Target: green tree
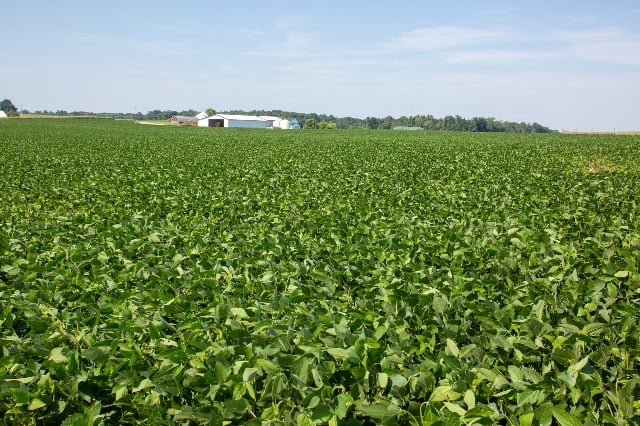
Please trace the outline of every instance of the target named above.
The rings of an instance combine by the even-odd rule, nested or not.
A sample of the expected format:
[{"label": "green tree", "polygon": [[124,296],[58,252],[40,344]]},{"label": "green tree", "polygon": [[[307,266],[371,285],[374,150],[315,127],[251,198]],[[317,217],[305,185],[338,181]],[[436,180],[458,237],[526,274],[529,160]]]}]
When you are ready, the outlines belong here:
[{"label": "green tree", "polygon": [[316,129],[316,120],[312,118],[308,118],[304,120],[303,128],[306,129]]},{"label": "green tree", "polygon": [[9,99],[4,99],[0,104],[0,110],[4,111],[5,112],[7,116],[16,116],[18,115],[18,111],[17,109]]},{"label": "green tree", "polygon": [[214,109],[210,107],[205,110],[205,113],[209,116],[215,115],[216,113],[215,109]]}]

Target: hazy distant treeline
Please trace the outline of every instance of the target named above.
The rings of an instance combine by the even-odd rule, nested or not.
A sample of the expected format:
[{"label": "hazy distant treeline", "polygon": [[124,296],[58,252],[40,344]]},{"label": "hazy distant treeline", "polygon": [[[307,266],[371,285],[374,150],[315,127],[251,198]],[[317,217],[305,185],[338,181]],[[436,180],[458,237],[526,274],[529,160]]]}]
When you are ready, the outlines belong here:
[{"label": "hazy distant treeline", "polygon": [[[360,118],[350,117],[339,117],[324,114],[291,112],[280,110],[232,110],[228,111],[217,111],[221,113],[278,116],[285,118],[294,117],[301,124],[312,118],[316,123],[335,123],[335,127],[339,129],[359,128],[372,129],[391,129],[397,126],[419,127],[428,130],[467,131],[474,132],[501,132],[524,133],[550,133],[555,131],[536,122],[532,123],[502,121],[492,117],[482,117],[464,118],[458,115],[439,118],[429,115],[402,116],[395,118],[389,115],[383,118],[373,117]],[[50,111],[34,111],[33,114],[64,116],[89,116],[122,119],[147,120],[167,120],[174,115],[195,116],[200,111],[192,110],[177,111],[173,110],[153,110],[146,113],[98,113],[82,111],[73,111],[69,112],[64,110]],[[21,111],[26,114],[30,111]]]}]

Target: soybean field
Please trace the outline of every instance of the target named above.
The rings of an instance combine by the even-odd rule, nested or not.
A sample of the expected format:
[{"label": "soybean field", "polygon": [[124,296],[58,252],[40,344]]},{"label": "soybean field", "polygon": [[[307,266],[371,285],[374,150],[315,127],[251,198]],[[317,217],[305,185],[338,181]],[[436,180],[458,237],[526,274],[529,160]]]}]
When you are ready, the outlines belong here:
[{"label": "soybean field", "polygon": [[623,425],[640,423],[640,273],[640,136],[372,131],[285,131],[144,126],[130,122],[101,119],[11,119],[0,122],[0,423],[10,425],[211,424],[296,425]]}]

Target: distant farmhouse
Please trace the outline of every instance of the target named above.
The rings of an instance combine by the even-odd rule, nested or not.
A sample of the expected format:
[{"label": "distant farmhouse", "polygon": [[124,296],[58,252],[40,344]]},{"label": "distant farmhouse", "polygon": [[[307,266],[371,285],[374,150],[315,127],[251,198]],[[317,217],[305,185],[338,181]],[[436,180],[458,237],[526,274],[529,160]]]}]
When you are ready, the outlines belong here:
[{"label": "distant farmhouse", "polygon": [[215,114],[198,120],[198,127],[205,127],[234,128],[260,128],[283,129],[299,129],[300,125],[296,119],[290,118],[285,119],[273,116],[258,116],[229,114]]}]

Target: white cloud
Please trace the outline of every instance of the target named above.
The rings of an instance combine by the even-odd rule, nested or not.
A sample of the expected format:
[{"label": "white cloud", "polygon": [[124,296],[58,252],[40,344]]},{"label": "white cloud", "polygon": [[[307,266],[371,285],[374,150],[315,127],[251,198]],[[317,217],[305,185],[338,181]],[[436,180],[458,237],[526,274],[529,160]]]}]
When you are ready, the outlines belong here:
[{"label": "white cloud", "polygon": [[637,35],[620,28],[599,28],[595,29],[578,31],[558,31],[553,34],[557,40],[567,44],[567,53],[578,58],[593,61],[624,65],[640,65],[640,37]]},{"label": "white cloud", "polygon": [[467,51],[455,52],[449,55],[445,58],[445,62],[452,63],[475,63],[500,64],[527,61],[532,61],[546,59],[552,59],[564,57],[561,51],[538,51],[516,50],[476,50],[472,51]]},{"label": "white cloud", "polygon": [[383,43],[382,47],[389,50],[428,51],[442,50],[457,47],[487,43],[503,40],[506,35],[501,31],[453,26],[437,26],[433,27],[416,29],[402,34],[389,42]]},{"label": "white cloud", "polygon": [[252,28],[240,28],[236,30],[238,34],[246,36],[261,38],[269,35],[266,31],[258,29]]},{"label": "white cloud", "polygon": [[284,46],[291,48],[300,48],[308,46],[312,43],[313,38],[310,34],[298,32],[293,32],[295,33],[290,33],[285,35]]},{"label": "white cloud", "polygon": [[306,16],[302,15],[291,14],[289,15],[284,15],[277,18],[273,21],[275,26],[280,29],[285,30],[298,30],[309,27],[310,21]]},{"label": "white cloud", "polygon": [[67,39],[75,43],[81,43],[90,44],[93,48],[102,51],[102,49],[110,49],[116,51],[123,51],[127,50],[152,55],[159,55],[184,56],[192,53],[189,49],[185,49],[185,45],[175,42],[158,41],[154,40],[134,39],[96,34],[66,31],[62,35]]}]

